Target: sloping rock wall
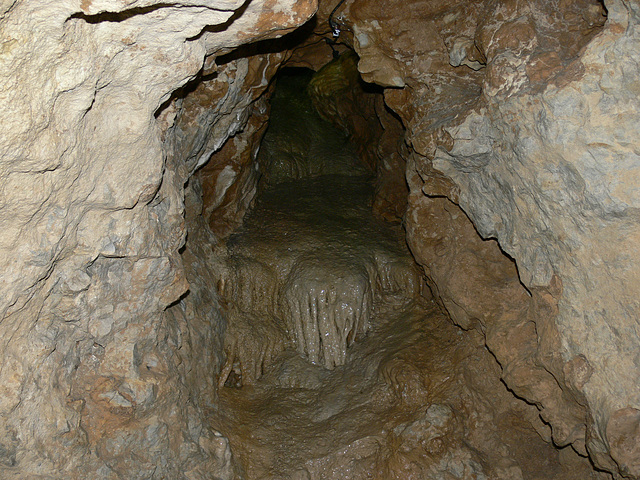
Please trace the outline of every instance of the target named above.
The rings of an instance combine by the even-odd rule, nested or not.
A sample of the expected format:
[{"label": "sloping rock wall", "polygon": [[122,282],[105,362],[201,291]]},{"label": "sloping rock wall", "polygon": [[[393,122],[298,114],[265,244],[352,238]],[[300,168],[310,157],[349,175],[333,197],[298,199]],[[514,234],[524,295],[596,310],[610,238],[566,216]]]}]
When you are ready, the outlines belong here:
[{"label": "sloping rock wall", "polygon": [[[220,239],[242,219],[258,180],[252,164],[268,111],[262,95],[277,67],[291,52],[239,56],[218,64],[214,60],[247,42],[279,36],[307,20],[317,8],[314,1],[189,0],[176,2],[93,0],[55,2],[15,0],[0,5],[0,114],[4,124],[0,136],[0,477],[5,478],[187,478],[232,477],[235,471],[226,439],[200,423],[199,406],[214,404],[224,322],[209,283],[215,276],[203,245],[217,241],[197,215],[203,211]],[[385,102],[400,116],[407,131],[407,178],[411,190],[407,215],[408,240],[445,307],[459,326],[479,329],[502,368],[504,381],[516,394],[534,403],[553,430],[547,439],[589,455],[597,466],[628,478],[640,478],[638,320],[638,179],[640,8],[636,0],[417,2],[360,0],[346,3],[337,14],[345,37],[360,56],[358,68],[364,79],[386,87]],[[185,219],[183,184],[229,140],[222,153],[188,183],[187,197],[194,216]],[[315,38],[316,64],[331,52]],[[332,7],[324,1],[319,31]],[[193,243],[183,248],[188,225]]]},{"label": "sloping rock wall", "polygon": [[[501,364],[506,385],[539,407],[543,418],[550,423],[556,444],[571,444],[580,454],[589,454],[597,466],[628,478],[640,478],[640,440],[637,429],[640,404],[637,387],[640,367],[636,353],[639,341],[637,290],[639,286],[637,195],[639,104],[637,87],[640,7],[636,1],[597,2],[415,2],[410,5],[361,1],[346,5],[342,22],[351,30],[363,79],[391,87],[385,91],[386,103],[402,117],[412,151],[408,174],[412,197],[407,215],[409,240],[417,257],[433,280],[454,321],[466,328],[477,327],[485,333],[487,344]],[[519,321],[518,331],[507,329],[494,336],[495,324],[529,309],[529,321]],[[483,299],[488,285],[508,285],[514,290],[492,300]],[[498,268],[499,247],[514,260],[517,268],[505,266]],[[475,244],[472,224],[484,239],[496,238],[500,245]],[[428,239],[429,221],[447,225]],[[476,287],[454,280],[462,276],[479,279]],[[450,245],[453,239],[470,244],[467,250]],[[489,310],[475,310],[477,302],[490,303]]]},{"label": "sloping rock wall", "polygon": [[[188,380],[202,381],[210,371],[194,375],[206,344],[193,341],[216,335],[214,325],[202,323],[203,332],[179,323],[174,314],[162,312],[188,290],[178,250],[185,241],[183,186],[194,165],[177,163],[171,152],[173,115],[177,107],[173,93],[192,79],[216,56],[249,41],[283,34],[310,18],[316,7],[314,1],[179,1],[168,4],[151,1],[30,2],[17,0],[0,5],[1,55],[0,112],[3,122],[0,144],[2,196],[0,251],[2,278],[0,289],[0,478],[208,478],[216,474],[225,479],[233,473],[225,440],[199,424],[197,386]],[[245,120],[232,106],[215,112],[219,145]]]}]

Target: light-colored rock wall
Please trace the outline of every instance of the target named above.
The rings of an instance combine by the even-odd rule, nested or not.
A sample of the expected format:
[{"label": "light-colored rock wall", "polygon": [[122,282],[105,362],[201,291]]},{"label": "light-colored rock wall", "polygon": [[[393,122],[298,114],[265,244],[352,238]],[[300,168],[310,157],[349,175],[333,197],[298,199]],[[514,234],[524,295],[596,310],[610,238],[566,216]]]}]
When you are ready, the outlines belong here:
[{"label": "light-colored rock wall", "polygon": [[[633,3],[607,2],[610,17],[604,32],[590,43],[580,59],[584,74],[564,86],[551,85],[535,96],[529,93],[489,96],[487,106],[471,112],[461,124],[447,130],[454,142],[452,150],[439,149],[433,161],[434,168],[444,173],[460,187],[460,203],[483,237],[497,238],[505,251],[517,261],[521,280],[528,288],[549,284],[553,275],[559,275],[563,288],[556,321],[562,340],[562,354],[566,361],[580,355],[587,359],[592,374],[583,387],[594,422],[587,447],[600,464],[640,476],[640,438],[636,427],[621,432],[616,420],[622,416],[636,426],[640,420],[640,358],[637,354],[640,338],[638,291],[640,287],[640,226],[636,212],[640,199],[638,188],[640,165],[640,116],[638,55],[640,44],[638,5]],[[608,448],[617,466],[603,458]]]},{"label": "light-colored rock wall", "polygon": [[[0,5],[0,115],[4,122],[0,136],[0,169],[2,205],[0,212],[0,339],[0,477],[5,478],[133,478],[227,478],[233,473],[225,440],[202,426],[192,378],[207,384],[207,365],[196,362],[211,346],[196,341],[215,337],[215,324],[200,322],[203,332],[163,310],[188,290],[178,250],[185,241],[183,186],[193,165],[178,163],[171,153],[173,93],[196,76],[217,55],[249,41],[282,34],[307,20],[317,8],[314,1],[228,1],[204,0],[164,3],[152,1],[14,1]],[[216,112],[220,144],[244,121],[230,105],[227,111]]]},{"label": "light-colored rock wall", "polygon": [[[640,40],[637,31],[638,17],[614,2],[610,7],[609,23],[604,33],[590,44],[581,59],[585,72],[583,77],[561,88],[551,86],[538,96],[521,95],[489,102],[487,109],[474,112],[459,126],[449,131],[455,143],[451,152],[439,151],[433,165],[461,186],[460,205],[468,212],[482,236],[498,238],[504,249],[518,262],[522,283],[531,287],[547,284],[555,273],[562,279],[563,289],[557,320],[566,361],[577,355],[584,355],[593,371],[584,388],[595,422],[588,447],[597,459],[609,448],[621,470],[640,475],[640,445],[637,431],[632,434],[635,444],[629,453],[628,433],[619,431],[614,422],[620,415],[637,424],[640,419],[640,392],[636,389],[640,379],[640,364],[637,353],[640,331],[637,318],[640,263],[637,246],[640,232],[637,216],[640,155],[637,145],[640,128],[637,56]],[[465,158],[476,156],[485,165],[464,169]],[[617,467],[601,459],[610,468]]]},{"label": "light-colored rock wall", "polygon": [[[201,408],[215,403],[214,388],[224,322],[206,282],[215,276],[200,259],[207,258],[206,243],[216,241],[199,220],[189,219],[195,243],[178,254],[186,238],[183,183],[235,134],[213,176],[226,192],[214,189],[201,205],[200,178],[189,181],[190,210],[223,219],[223,237],[244,213],[256,182],[249,163],[261,128],[256,101],[284,56],[272,53],[215,65],[215,58],[245,43],[280,35],[304,22],[316,9],[314,0],[241,1],[193,0],[176,2],[92,0],[58,2],[15,0],[0,5],[0,206],[0,477],[5,478],[187,478],[232,477],[233,466],[226,440],[201,424]],[[607,22],[599,1],[415,2],[347,1],[339,13],[346,37],[360,54],[359,69],[365,79],[386,86],[386,103],[400,115],[407,130],[410,203],[407,215],[410,244],[455,321],[465,328],[479,328],[502,367],[505,382],[517,393],[537,405],[553,430],[552,439],[589,455],[598,466],[629,478],[640,478],[638,320],[638,180],[640,8],[636,0],[606,0]],[[486,286],[477,290],[457,278],[474,278]],[[430,217],[444,228],[437,235],[427,229]],[[504,297],[486,299],[489,284]],[[472,229],[499,242],[480,242]],[[499,252],[499,246],[514,259],[517,270]],[[455,241],[470,247],[456,252]]]},{"label": "light-colored rock wall", "polygon": [[[343,21],[352,32],[354,45],[361,58],[358,68],[366,80],[392,87],[385,92],[387,103],[402,117],[413,152],[408,170],[411,198],[408,214],[409,240],[417,257],[435,283],[453,319],[466,328],[476,326],[485,332],[487,344],[503,367],[505,383],[537,406],[552,428],[554,441],[561,445],[569,443],[582,454],[588,453],[597,466],[629,478],[640,478],[640,413],[638,348],[640,339],[638,292],[640,277],[639,224],[637,220],[640,111],[638,92],[638,67],[640,7],[636,1],[613,0],[601,2],[431,2],[385,5],[372,1],[347,3]],[[515,282],[503,300],[482,298],[491,291],[455,278],[489,278],[485,285],[508,285],[508,279],[490,259],[500,252],[497,245],[473,245],[473,230],[461,233],[469,219],[483,238],[498,240],[500,248],[516,262],[520,286]],[[530,308],[529,319],[495,337],[495,325]],[[435,219],[445,228],[429,237],[429,222]],[[490,312],[475,310],[474,302],[487,303]],[[470,248],[456,250],[453,241],[469,242]],[[522,294],[521,301],[508,315],[508,307]],[[541,294],[547,306],[534,305]],[[441,205],[443,195],[455,202]]]}]

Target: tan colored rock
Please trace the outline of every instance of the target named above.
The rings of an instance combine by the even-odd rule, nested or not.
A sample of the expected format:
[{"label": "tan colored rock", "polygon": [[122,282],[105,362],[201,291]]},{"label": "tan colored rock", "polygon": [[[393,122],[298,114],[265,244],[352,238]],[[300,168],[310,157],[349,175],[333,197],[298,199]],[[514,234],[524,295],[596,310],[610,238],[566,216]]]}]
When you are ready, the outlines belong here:
[{"label": "tan colored rock", "polygon": [[253,106],[250,118],[243,130],[227,141],[222,149],[214,155],[199,173],[203,186],[203,214],[207,219],[212,232],[219,238],[224,239],[239,225],[247,210],[253,201],[257,188],[259,174],[254,162],[265,130],[267,126],[268,112],[268,101],[262,96]]},{"label": "tan colored rock", "polygon": [[487,346],[502,368],[502,379],[518,397],[525,398],[539,406],[542,418],[553,425],[553,442],[561,446],[571,443],[583,454],[586,412],[571,390],[559,386],[556,378],[563,378],[563,362],[558,351],[560,347],[559,335],[553,321],[557,311],[557,299],[561,291],[557,279],[549,290],[537,289],[529,292],[520,284],[515,266],[501,251],[495,241],[481,239],[462,210],[445,198],[428,198],[419,190],[422,183],[415,172],[409,179],[411,190],[406,226],[410,246],[418,262],[423,265],[435,291],[454,321],[465,330],[474,328],[484,333]]},{"label": "tan colored rock", "polygon": [[[228,50],[248,41],[283,34],[306,20],[316,10],[315,2],[244,2],[203,0],[165,4],[152,1],[85,1],[79,2],[6,2],[0,7],[2,76],[0,92],[3,127],[0,139],[2,198],[0,247],[2,276],[0,308],[4,386],[10,390],[0,403],[0,477],[7,478],[65,477],[76,478],[183,478],[209,478],[213,471],[231,479],[226,452],[215,447],[201,448],[213,436],[202,423],[198,404],[188,399],[202,386],[183,383],[197,358],[207,354],[207,343],[197,344],[186,357],[177,353],[189,330],[170,322],[162,311],[188,289],[178,251],[185,241],[183,186],[189,171],[175,162],[165,163],[169,133],[175,105],[161,112],[175,91],[197,76],[207,55]],[[220,136],[231,135],[230,128],[221,126]]]},{"label": "tan colored rock", "polygon": [[203,192],[203,203],[198,213],[203,213],[208,220],[211,229],[218,238],[225,238],[240,222],[255,195],[259,173],[254,165],[260,141],[265,130],[269,112],[268,96],[265,92],[271,79],[285,57],[281,53],[236,58],[235,51],[222,57],[219,65],[213,65],[211,72],[200,77],[194,87],[185,90],[174,103],[176,120],[168,136],[170,152],[179,162],[185,162],[190,173],[197,172]]},{"label": "tan colored rock", "polygon": [[[549,370],[521,395],[540,404],[543,417],[551,423],[557,443],[571,442],[578,451],[585,454],[584,444],[598,466],[637,479],[632,447],[615,453],[611,445],[629,445],[632,426],[625,431],[615,419],[610,440],[605,432],[613,413],[638,406],[637,389],[639,368],[635,356],[638,344],[635,297],[638,289],[636,258],[637,229],[632,212],[637,199],[634,179],[638,154],[633,147],[637,132],[636,64],[638,11],[637,2],[494,2],[420,2],[408,6],[370,1],[347,3],[344,21],[354,33],[354,45],[361,59],[358,67],[364,78],[388,87],[384,99],[401,117],[407,129],[407,143],[413,148],[418,180],[413,183],[411,195],[447,196],[459,205],[483,238],[497,240],[501,248],[516,261],[518,278],[535,298],[538,289],[547,289],[559,304],[550,311],[552,322],[545,321],[546,340],[530,345],[542,357],[535,362]],[[435,271],[433,279],[455,321],[471,327],[479,313],[469,312],[471,299],[484,305],[488,294],[470,291],[464,281],[451,278],[451,272],[466,268],[444,240],[439,254],[433,251],[422,260],[428,274]],[[430,232],[425,216],[408,236],[416,253],[423,256]],[[517,384],[529,374],[507,368],[505,382],[517,392]],[[547,380],[557,381],[563,401],[553,400],[546,388]],[[487,330],[487,345],[501,358],[500,348]],[[521,331],[516,338],[534,340],[534,332]],[[502,292],[503,300],[516,301],[513,293]],[[572,413],[579,410],[586,404],[588,417]],[[477,269],[478,280],[488,275]],[[419,211],[409,208],[408,219]],[[532,302],[524,294],[521,305]],[[527,364],[525,352],[519,361]],[[585,366],[577,368],[576,358]]]},{"label": "tan colored rock", "polygon": [[[167,4],[152,0],[59,2],[18,0],[0,5],[0,109],[3,127],[0,137],[0,271],[0,478],[234,478],[233,443],[203,422],[203,407],[217,404],[216,377],[223,365],[225,319],[214,287],[222,269],[211,249],[237,225],[251,203],[257,180],[253,164],[267,113],[263,92],[282,61],[319,67],[332,52],[322,40],[331,3],[322,1],[317,27],[298,52],[260,53],[261,44],[238,49],[243,44],[284,35],[309,18],[318,6],[314,1],[183,0]],[[366,434],[344,443],[344,455],[319,448],[321,455],[291,475],[313,479],[348,465],[370,473],[378,457],[384,459],[381,476],[485,474],[476,453],[500,416],[481,410],[484,428],[459,422],[478,407],[473,391],[506,406],[499,412],[525,412],[526,421],[504,424],[526,429],[536,425],[537,435],[588,455],[597,466],[629,479],[640,478],[638,443],[638,274],[637,182],[639,7],[635,0],[577,1],[387,2],[361,0],[346,3],[338,12],[343,41],[355,46],[363,79],[385,86],[385,100],[406,126],[406,151],[387,138],[381,145],[409,159],[410,207],[407,215],[408,239],[441,301],[458,325],[470,330],[461,351],[477,342],[477,372],[467,364],[464,377],[491,378],[492,386],[464,383],[465,401],[450,407],[443,396],[387,436]],[[380,375],[405,405],[425,394],[424,366],[395,358],[381,361]],[[489,443],[519,452],[510,456],[491,450],[491,473],[499,478],[521,478],[541,471],[525,472],[516,439],[495,440]],[[534,412],[505,393],[495,400],[498,373],[513,392],[537,406],[551,433],[535,419]],[[396,217],[402,209],[396,175],[380,209]],[[289,373],[280,376],[283,384],[316,388],[323,380],[311,373],[302,380]],[[570,475],[586,467],[564,449],[559,461]],[[418,448],[436,462],[422,470],[412,455]],[[320,422],[337,412],[335,398],[327,396]],[[385,132],[393,121],[383,119],[380,100],[373,107]],[[470,431],[472,450],[459,444],[461,431]],[[499,372],[484,348],[485,343],[501,365]],[[216,235],[199,215],[203,210]],[[381,443],[403,447],[386,451]]]},{"label": "tan colored rock", "polygon": [[[591,431],[587,449],[596,452],[603,450],[599,445],[616,443],[602,437],[610,416],[619,409],[639,406],[636,387],[640,370],[633,352],[638,346],[633,311],[638,282],[634,251],[638,228],[628,215],[636,202],[634,180],[637,154],[627,147],[637,135],[637,99],[629,80],[627,57],[637,50],[633,26],[624,36],[619,28],[620,20],[631,26],[638,21],[637,15],[614,2],[609,7],[609,21],[603,33],[592,42],[580,58],[580,76],[564,79],[559,86],[549,85],[540,95],[522,94],[508,98],[488,98],[488,108],[473,113],[459,126],[448,130],[456,144],[449,152],[439,151],[433,165],[452,179],[461,187],[460,204],[468,213],[482,235],[496,237],[507,252],[517,261],[522,282],[529,287],[548,284],[555,274],[562,279],[563,291],[556,320],[562,343],[560,352],[565,360],[583,355],[593,371],[581,388],[596,426]],[[631,479],[640,476],[628,456],[623,462]],[[616,471],[619,467],[595,454],[600,466]]]}]

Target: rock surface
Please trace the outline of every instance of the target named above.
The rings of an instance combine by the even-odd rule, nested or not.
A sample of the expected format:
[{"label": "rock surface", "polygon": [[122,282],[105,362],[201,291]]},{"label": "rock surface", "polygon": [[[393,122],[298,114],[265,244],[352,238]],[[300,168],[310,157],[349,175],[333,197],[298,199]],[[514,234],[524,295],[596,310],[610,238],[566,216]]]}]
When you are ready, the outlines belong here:
[{"label": "rock surface", "polygon": [[[360,58],[358,67],[365,80],[391,87],[385,91],[386,103],[400,115],[406,128],[413,166],[408,171],[413,201],[407,215],[411,225],[408,241],[436,285],[454,321],[468,329],[478,321],[486,331],[487,345],[502,365],[504,381],[520,395],[536,404],[552,427],[555,443],[570,444],[583,455],[588,453],[597,466],[628,478],[640,478],[635,413],[640,405],[637,386],[639,380],[637,302],[639,259],[635,246],[639,230],[636,213],[639,152],[635,146],[640,124],[637,84],[639,6],[636,1],[566,2],[419,2],[409,5],[367,1],[348,3],[343,15]],[[513,292],[497,295],[493,316],[472,306],[495,291],[486,288],[486,264],[497,255],[475,241],[469,224],[465,242],[479,245],[469,249],[477,259],[470,262],[445,233],[428,234],[430,218],[458,230],[468,218],[483,238],[494,238],[518,266],[510,273]],[[521,312],[530,308],[537,329],[517,336],[531,346],[520,353],[503,348],[511,340],[494,338],[488,325],[511,314],[506,304]],[[540,291],[556,299],[545,306],[533,306]],[[549,316],[536,309],[552,310],[550,324],[541,331],[536,319]],[[453,280],[458,274],[471,274],[473,288]],[[524,377],[538,384],[521,390]],[[423,196],[450,198],[457,206]],[[504,284],[505,278],[496,277],[487,284]],[[514,371],[513,362],[531,370]],[[555,383],[556,396],[547,389]]]},{"label": "rock surface", "polygon": [[[221,278],[218,283],[221,297],[230,310],[226,367],[219,380],[224,383],[238,361],[237,375],[241,375],[244,383],[251,383],[262,375],[250,373],[264,368],[253,368],[257,364],[268,366],[264,359],[292,344],[307,360],[330,369],[344,364],[348,347],[369,331],[374,301],[387,296],[395,296],[410,301],[418,294],[420,283],[418,272],[402,243],[402,236],[371,215],[369,204],[374,191],[362,177],[343,177],[332,175],[283,183],[265,190],[240,231],[230,237],[226,250],[227,267],[221,270]],[[248,325],[264,332],[251,342]]]},{"label": "rock surface", "polygon": [[[224,268],[211,250],[240,224],[258,189],[257,152],[268,115],[269,82],[282,62],[319,68],[331,58],[326,21],[335,4],[321,1],[318,20],[298,36],[270,42],[305,22],[318,8],[314,0],[180,0],[176,2],[92,0],[54,2],[14,0],[0,5],[0,110],[3,126],[0,141],[1,208],[0,213],[0,478],[234,478],[246,467],[235,465],[229,440],[201,419],[203,408],[217,406],[217,376],[226,361],[223,349],[227,321],[214,286]],[[501,365],[498,373],[513,392],[535,405],[552,430],[536,429],[546,441],[569,446],[600,468],[627,479],[640,479],[638,320],[638,180],[640,9],[636,0],[468,1],[346,1],[335,15],[342,29],[340,52],[350,43],[359,55],[358,69],[364,80],[384,87],[385,103],[401,118],[406,133],[384,111],[381,100],[369,101],[349,88],[324,114],[354,137],[370,131],[353,112],[364,103],[389,137],[362,155],[390,161],[391,187],[382,183],[379,210],[392,219],[404,210],[399,172],[406,166],[410,195],[406,220],[408,240],[440,304],[468,334],[462,343],[476,345],[488,372],[495,367],[483,344]],[[380,475],[488,475],[469,450],[450,443],[436,454],[435,470],[415,470],[406,454],[426,438],[460,428],[458,409],[435,397],[420,412],[393,428],[394,445],[412,445],[382,454],[378,434],[344,441],[350,453],[339,458],[328,450],[295,474],[301,478],[336,475],[335,467],[358,457],[367,472],[367,452],[377,451],[389,461]],[[282,375],[284,385],[341,385],[303,368],[304,377]],[[508,457],[500,454],[492,474],[500,478],[528,478]],[[261,334],[250,328],[240,335],[229,329],[228,342]],[[564,448],[560,464],[582,468]],[[393,389],[411,384],[403,367]],[[282,350],[291,339],[284,333],[271,353]],[[403,135],[406,146],[399,148],[395,138]],[[390,372],[367,379],[395,378]],[[537,421],[528,408],[528,426]]]},{"label": "rock surface", "polygon": [[325,118],[342,130],[348,133],[351,143],[356,146],[358,158],[376,174],[376,195],[374,201],[374,213],[392,221],[401,219],[406,209],[407,188],[405,178],[405,161],[401,154],[404,134],[401,122],[386,108],[381,88],[363,82],[357,69],[358,57],[353,51],[347,51],[318,70],[309,84],[308,90],[316,110]]},{"label": "rock surface", "polygon": [[[501,383],[499,366],[485,347],[482,334],[457,329],[430,298],[402,241],[400,226],[372,216],[373,176],[321,175],[323,166],[332,172],[338,165],[335,157],[328,160],[304,154],[320,135],[334,134],[339,140],[342,133],[321,122],[308,120],[313,113],[302,107],[292,112],[282,101],[281,89],[293,86],[279,78],[272,107],[271,123],[262,146],[279,175],[290,175],[278,184],[263,185],[241,229],[229,237],[225,247],[214,250],[226,260],[218,286],[227,320],[225,339],[226,360],[220,376],[218,401],[210,410],[210,424],[228,437],[240,474],[249,479],[280,478],[327,479],[385,478],[510,479],[538,478],[561,479],[608,477],[593,471],[589,463],[574,454],[562,454],[548,441],[550,433],[534,407],[516,398]],[[451,279],[460,285],[483,274],[494,282],[486,287],[512,294],[523,292],[514,269],[493,243],[495,268],[483,266]],[[488,326],[494,339],[507,332],[512,347],[528,348],[529,310],[518,316],[521,296],[505,309],[511,315]],[[516,361],[511,366],[522,388],[547,389],[546,395],[564,401],[556,383],[546,384],[538,371]],[[468,248],[467,226],[477,242],[482,243],[467,221],[459,227],[463,234],[444,239],[452,247]],[[499,310],[489,299],[483,302],[472,296],[469,303],[490,318]],[[281,125],[299,125],[295,132],[318,129],[289,139]],[[429,242],[413,234],[423,248],[421,262],[428,256]],[[294,153],[297,169],[282,168]],[[553,317],[535,319],[540,329]],[[456,229],[432,222],[447,234]],[[343,149],[341,162],[353,163]],[[267,170],[266,181],[279,178]],[[319,171],[304,166],[311,160]],[[444,282],[441,299],[449,286]],[[305,89],[293,88],[301,96]]]},{"label": "rock surface", "polygon": [[310,364],[295,354],[282,354],[263,378],[250,388],[223,388],[220,393],[220,408],[211,412],[211,420],[216,429],[227,432],[239,466],[247,479],[272,478],[299,478],[313,480],[332,478],[439,479],[520,479],[539,478],[561,480],[608,478],[603,474],[594,472],[588,462],[556,449],[540,437],[547,429],[537,416],[536,408],[516,399],[499,381],[500,369],[486,349],[481,335],[465,333],[453,325],[433,303],[403,309],[388,303],[379,307],[372,319],[374,329],[350,349],[346,365],[330,371]]},{"label": "rock surface", "polygon": [[[249,41],[285,33],[307,20],[317,8],[313,1],[250,2],[205,0],[166,3],[134,1],[30,2],[17,0],[0,6],[2,79],[0,85],[3,128],[0,137],[0,174],[2,179],[0,327],[2,366],[0,373],[0,477],[5,478],[209,478],[214,475],[230,479],[230,452],[225,440],[200,422],[198,390],[206,387],[207,370],[195,374],[201,357],[211,355],[215,344],[194,341],[215,336],[215,319],[188,326],[163,311],[188,290],[178,250],[185,240],[183,185],[194,165],[170,158],[173,133],[167,131],[178,105],[172,95],[191,80],[217,55]],[[233,106],[213,113],[219,123],[216,133],[220,146],[244,119]],[[192,333],[199,324],[205,331]]]},{"label": "rock surface", "polygon": [[404,247],[397,225],[395,231],[373,216],[370,208],[373,195],[370,179],[344,134],[319,116],[306,93],[311,76],[303,72],[283,72],[278,77],[268,130],[262,143],[258,159],[263,175],[258,202],[245,219],[243,227],[229,238],[224,249],[215,249],[227,265],[220,270],[218,290],[228,313],[228,329],[225,339],[226,362],[220,377],[220,387],[236,376],[244,384],[255,383],[280,352],[291,346],[312,363],[332,369],[345,363],[348,347],[369,331],[374,301],[389,295],[396,295],[410,301],[417,295],[420,283],[418,272]]}]

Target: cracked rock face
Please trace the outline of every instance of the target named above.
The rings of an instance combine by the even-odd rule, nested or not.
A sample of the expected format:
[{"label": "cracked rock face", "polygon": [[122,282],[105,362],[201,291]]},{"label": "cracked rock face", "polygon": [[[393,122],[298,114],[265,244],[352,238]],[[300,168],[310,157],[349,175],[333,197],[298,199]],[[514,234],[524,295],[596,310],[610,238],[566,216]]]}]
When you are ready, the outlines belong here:
[{"label": "cracked rock face", "polygon": [[[173,93],[199,74],[207,57],[247,42],[290,30],[307,20],[317,7],[314,2],[177,1],[170,4],[147,1],[30,2],[17,0],[0,5],[2,78],[0,82],[2,127],[0,150],[2,194],[1,228],[0,377],[3,393],[0,403],[0,476],[4,478],[61,478],[208,478],[216,472],[229,478],[229,450],[199,419],[197,394],[202,380],[188,378],[194,356],[206,355],[212,345],[193,343],[202,336],[163,311],[188,289],[178,250],[185,238],[183,188],[190,169],[171,157],[173,117],[180,106]],[[229,121],[232,111],[216,110],[212,122],[219,121],[220,145],[244,117]],[[193,351],[180,347],[189,340]],[[247,74],[235,76],[241,84]]]},{"label": "cracked rock face", "polygon": [[[95,0],[69,2],[13,0],[0,4],[0,253],[0,478],[232,478],[238,473],[228,439],[202,421],[202,408],[217,404],[217,377],[225,365],[224,349],[242,337],[260,345],[260,329],[243,332],[243,311],[223,315],[215,287],[224,268],[210,250],[237,228],[256,194],[258,146],[269,114],[269,82],[284,60],[320,67],[332,52],[315,37],[299,50],[237,52],[238,46],[288,33],[316,12],[315,0],[179,0],[174,2]],[[437,298],[456,324],[473,332],[499,363],[502,380],[513,392],[535,405],[551,431],[537,432],[548,442],[568,446],[619,478],[640,479],[639,307],[640,266],[638,218],[640,8],[635,0],[392,1],[347,0],[338,13],[344,40],[359,54],[358,70],[366,81],[385,87],[384,102],[365,100],[390,138],[363,150],[372,158],[385,149],[392,186],[381,185],[381,212],[394,219],[404,212],[403,168],[410,191],[405,219],[408,241]],[[350,90],[323,113],[355,137],[372,133],[354,114],[361,95]],[[421,444],[412,431],[433,432],[448,425],[451,413],[437,404],[393,434],[409,445]],[[267,287],[278,275],[256,267],[263,289],[244,289],[242,272],[231,278],[240,306],[281,298]],[[377,275],[357,271],[349,284],[370,283],[373,288],[404,289],[402,270],[383,265]],[[479,463],[459,453],[456,462],[443,454],[441,472],[478,472]],[[284,321],[271,348],[260,353],[268,361],[292,341]],[[334,3],[321,2],[317,31],[323,30]],[[247,379],[256,380],[264,367],[251,356]],[[321,461],[299,475],[326,471]],[[234,317],[240,330],[224,332]],[[501,475],[519,478],[506,466]],[[312,384],[311,376],[291,383]],[[403,130],[385,105],[402,120]]]},{"label": "cracked rock face", "polygon": [[[428,219],[462,226],[469,219],[483,238],[494,238],[517,265],[514,289],[519,279],[532,296],[515,309],[534,309],[530,315],[542,318],[531,305],[539,291],[557,299],[550,303],[553,329],[518,335],[540,359],[515,370],[519,360],[487,330],[487,345],[502,365],[505,382],[517,392],[526,376],[539,379],[521,395],[537,404],[552,428],[555,443],[570,444],[582,454],[589,454],[598,467],[631,478],[640,478],[638,438],[633,425],[640,398],[636,387],[639,381],[637,303],[639,260],[636,246],[639,228],[635,213],[637,194],[639,104],[637,90],[638,23],[640,19],[637,1],[483,2],[417,2],[408,7],[365,1],[346,5],[343,22],[353,31],[353,45],[360,56],[359,69],[365,79],[383,85],[405,88],[385,90],[386,103],[400,115],[407,129],[406,139],[413,152],[407,173],[411,189],[409,243],[437,287],[453,319],[465,328],[504,321],[504,310],[491,318],[475,310],[470,288],[451,280],[451,276],[475,269],[476,260],[450,264],[445,258],[456,258],[444,234],[427,235]],[[439,205],[437,197],[447,197],[461,207]],[[490,282],[502,285],[507,277],[496,277]],[[402,7],[411,14],[397,15]]]},{"label": "cracked rock face", "polygon": [[[320,175],[306,167],[294,171],[271,164],[282,175],[289,173],[291,177],[273,185],[275,175],[265,175],[271,184],[261,186],[254,208],[246,216],[243,226],[215,251],[225,265],[218,286],[227,320],[224,345],[226,358],[219,380],[218,401],[208,412],[211,423],[228,437],[239,468],[247,479],[282,478],[324,479],[383,478],[485,478],[602,478],[588,462],[571,453],[564,459],[549,441],[549,431],[537,414],[537,408],[518,399],[500,383],[500,367],[485,347],[482,334],[458,329],[428,297],[397,226],[373,216],[374,177],[357,175]],[[306,148],[332,129],[309,120],[306,109],[286,110],[281,102],[274,102],[271,123],[262,146],[275,159],[280,148],[297,162],[313,161],[333,172],[336,160],[305,156]],[[523,287],[517,282],[514,268],[492,243],[495,265],[481,280],[495,280],[487,287],[499,293],[513,293],[516,307]],[[526,341],[531,319],[514,316],[491,328],[497,336],[506,331],[512,343],[524,329]],[[287,137],[277,123],[284,118],[289,123],[319,130],[303,137]],[[502,295],[479,302],[478,310],[486,309],[488,318],[496,314]],[[453,248],[470,249],[468,239],[461,235],[446,242]],[[484,272],[482,268],[451,280],[461,286]],[[422,263],[429,255],[429,239],[420,239]],[[492,274],[502,274],[507,284],[502,292]],[[282,98],[280,89],[288,84],[279,77],[274,98]],[[473,229],[468,222],[457,227]],[[536,319],[541,331],[544,319]],[[530,347],[521,341],[517,348]],[[408,226],[423,229],[425,224]]]}]

